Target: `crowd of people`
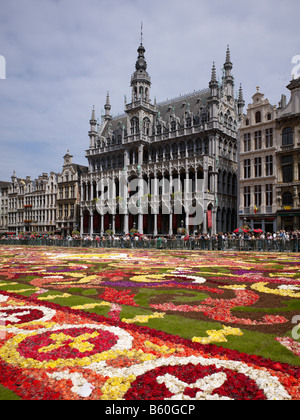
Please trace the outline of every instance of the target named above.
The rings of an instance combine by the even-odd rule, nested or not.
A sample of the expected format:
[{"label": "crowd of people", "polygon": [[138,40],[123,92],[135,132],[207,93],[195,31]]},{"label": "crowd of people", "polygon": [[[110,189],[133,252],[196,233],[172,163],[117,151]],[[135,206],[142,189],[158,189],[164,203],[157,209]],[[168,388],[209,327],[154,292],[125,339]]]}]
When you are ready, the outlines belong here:
[{"label": "crowd of people", "polygon": [[170,235],[159,235],[157,236],[134,233],[119,235],[108,234],[102,235],[90,235],[86,234],[82,236],[76,234],[64,236],[56,234],[33,234],[3,235],[1,239],[2,243],[6,241],[21,241],[22,243],[61,246],[73,246],[131,248],[183,249],[220,250],[232,249],[266,251],[291,251],[296,252],[300,251],[300,230],[287,231],[281,230],[277,232],[250,231],[244,231],[239,228],[236,232],[228,233],[219,233],[214,235],[198,233],[190,235],[186,234]]}]

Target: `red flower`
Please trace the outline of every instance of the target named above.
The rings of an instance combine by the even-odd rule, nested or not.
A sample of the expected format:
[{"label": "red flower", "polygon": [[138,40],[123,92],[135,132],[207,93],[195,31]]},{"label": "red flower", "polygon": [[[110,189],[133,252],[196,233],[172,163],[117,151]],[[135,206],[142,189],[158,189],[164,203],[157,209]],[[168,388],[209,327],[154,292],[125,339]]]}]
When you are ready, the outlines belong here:
[{"label": "red flower", "polygon": [[105,288],[105,291],[101,294],[103,295],[99,295],[100,298],[107,301],[125,305],[139,307],[137,306],[140,306],[135,303],[134,298],[135,294],[132,293],[131,290],[126,290],[118,291],[114,289],[110,288]]}]

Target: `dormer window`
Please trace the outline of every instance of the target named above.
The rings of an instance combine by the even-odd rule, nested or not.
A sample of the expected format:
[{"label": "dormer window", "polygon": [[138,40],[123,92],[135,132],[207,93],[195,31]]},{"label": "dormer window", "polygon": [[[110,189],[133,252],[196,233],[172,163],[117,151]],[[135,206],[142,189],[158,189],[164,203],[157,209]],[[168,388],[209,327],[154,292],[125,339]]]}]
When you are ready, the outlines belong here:
[{"label": "dormer window", "polygon": [[255,118],[255,122],[257,123],[261,123],[261,113],[259,110],[257,113],[256,111]]}]

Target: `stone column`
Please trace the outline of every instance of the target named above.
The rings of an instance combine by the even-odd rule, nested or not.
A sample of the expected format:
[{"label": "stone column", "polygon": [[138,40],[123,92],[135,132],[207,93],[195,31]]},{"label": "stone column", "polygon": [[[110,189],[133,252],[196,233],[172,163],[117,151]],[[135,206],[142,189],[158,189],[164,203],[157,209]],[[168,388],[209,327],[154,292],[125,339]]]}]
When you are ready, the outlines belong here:
[{"label": "stone column", "polygon": [[82,238],[83,234],[83,214],[81,211],[80,216],[80,235]]},{"label": "stone column", "polygon": [[126,214],[124,214],[124,233],[127,234],[129,233],[129,217],[128,213]]},{"label": "stone column", "polygon": [[188,234],[189,232],[189,220],[188,207],[189,189],[189,173],[187,170],[186,174],[185,185],[185,191],[184,195],[185,195],[184,199],[185,203],[186,217],[185,224]]},{"label": "stone column", "polygon": [[94,232],[93,231],[93,223],[94,217],[92,212],[90,215],[90,236],[92,236]]},{"label": "stone column", "polygon": [[101,228],[100,232],[101,230],[101,235],[105,234],[104,233],[104,215],[101,214]]}]

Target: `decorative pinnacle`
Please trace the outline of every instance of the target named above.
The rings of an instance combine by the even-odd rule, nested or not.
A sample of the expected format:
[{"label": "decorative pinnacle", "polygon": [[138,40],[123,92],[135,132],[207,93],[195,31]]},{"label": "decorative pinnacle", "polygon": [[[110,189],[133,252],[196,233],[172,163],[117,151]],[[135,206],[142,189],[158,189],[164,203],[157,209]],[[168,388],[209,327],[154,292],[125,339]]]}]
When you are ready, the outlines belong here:
[{"label": "decorative pinnacle", "polygon": [[227,46],[226,59],[226,63],[230,63],[231,58],[230,57],[230,49],[228,44]]},{"label": "decorative pinnacle", "polygon": [[141,22],[141,46],[143,43],[143,22]]},{"label": "decorative pinnacle", "polygon": [[215,62],[213,62],[212,73],[211,80],[212,82],[216,82],[217,81],[216,72]]}]

